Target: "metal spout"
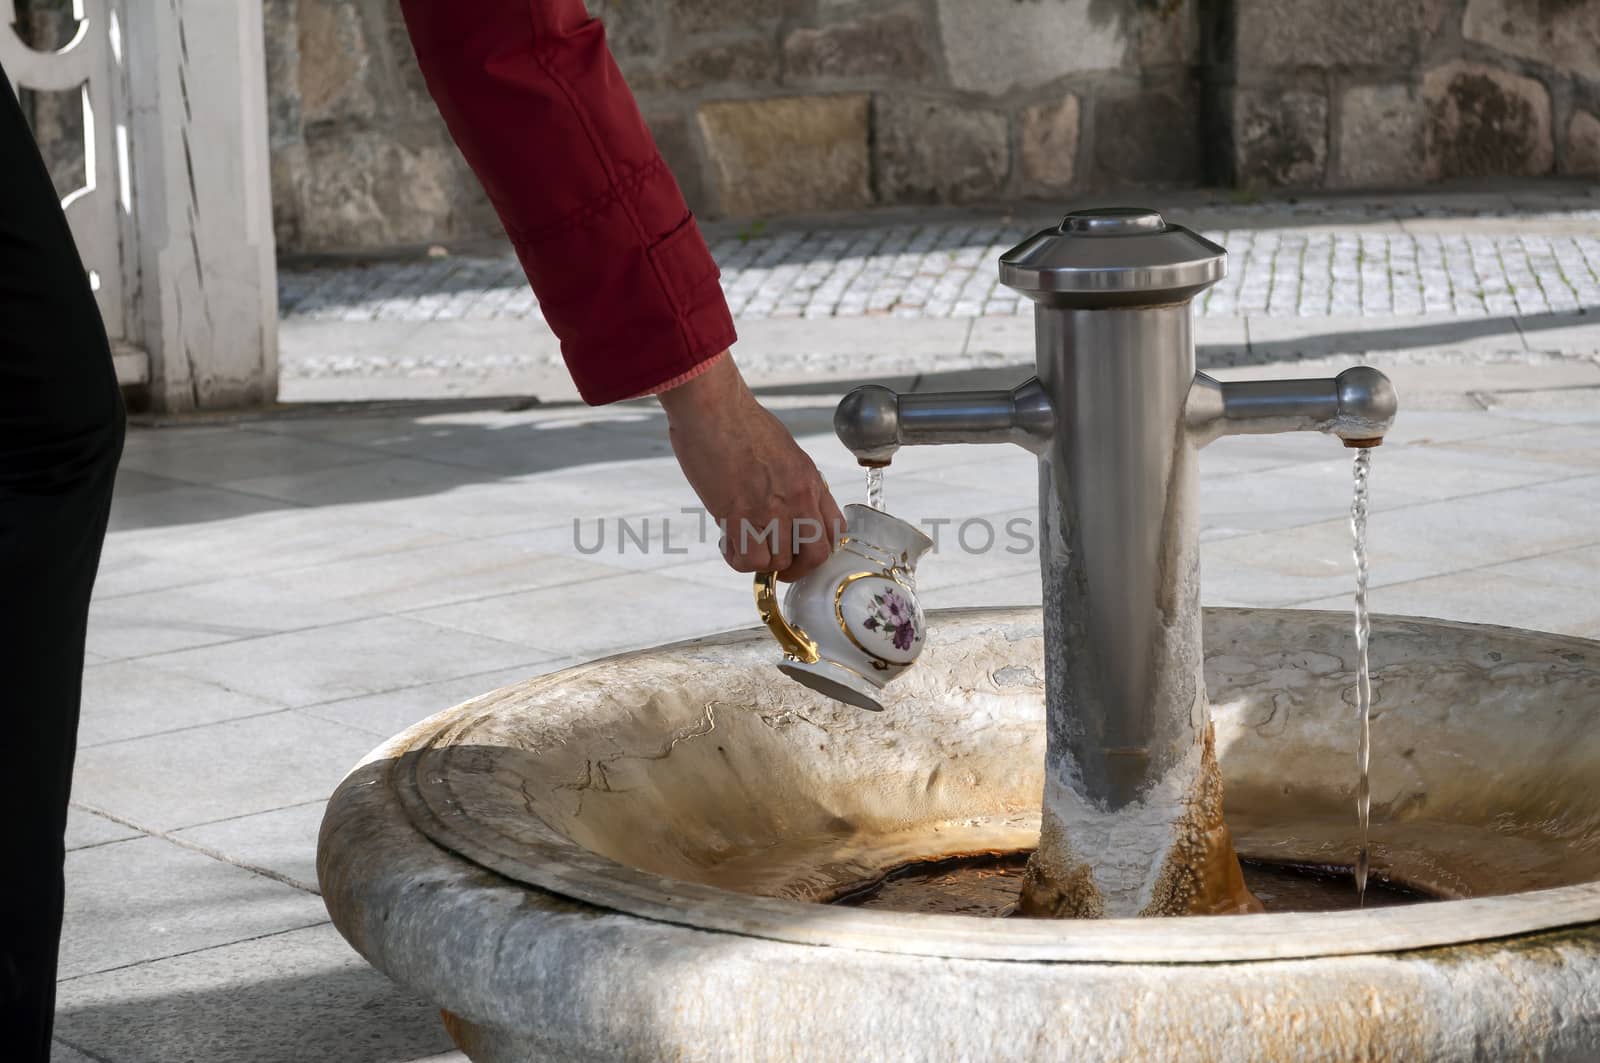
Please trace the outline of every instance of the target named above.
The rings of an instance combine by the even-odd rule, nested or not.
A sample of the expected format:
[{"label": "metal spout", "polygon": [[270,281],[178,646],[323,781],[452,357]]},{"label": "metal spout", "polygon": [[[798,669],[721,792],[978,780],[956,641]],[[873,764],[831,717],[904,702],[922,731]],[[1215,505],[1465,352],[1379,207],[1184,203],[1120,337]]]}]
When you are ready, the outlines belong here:
[{"label": "metal spout", "polygon": [[1295,431],[1320,431],[1335,435],[1351,447],[1379,446],[1393,423],[1398,404],[1395,389],[1385,374],[1367,365],[1349,368],[1334,378],[1221,382],[1203,373],[1197,373],[1186,405],[1185,418],[1193,442],[1200,447],[1224,435],[1277,433]]},{"label": "metal spout", "polygon": [[858,387],[844,397],[836,409],[834,419],[835,433],[862,466],[888,466],[900,446],[908,445],[962,443],[1015,443],[1036,452],[1050,439],[1055,418],[1048,399],[1038,380],[1032,378],[1013,389],[900,395],[876,384]]}]

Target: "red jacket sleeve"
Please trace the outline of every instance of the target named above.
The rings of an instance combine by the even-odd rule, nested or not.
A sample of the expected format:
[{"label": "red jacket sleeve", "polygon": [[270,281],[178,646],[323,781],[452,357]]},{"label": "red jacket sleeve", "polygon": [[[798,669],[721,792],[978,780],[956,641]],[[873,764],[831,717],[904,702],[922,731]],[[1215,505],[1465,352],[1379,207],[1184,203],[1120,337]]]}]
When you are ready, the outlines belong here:
[{"label": "red jacket sleeve", "polygon": [[605,43],[603,26],[589,16],[581,0],[402,0],[403,13],[427,84],[455,141],[495,205],[584,401],[599,404],[649,392],[691,375],[734,342],[734,326],[718,281],[718,269]]}]

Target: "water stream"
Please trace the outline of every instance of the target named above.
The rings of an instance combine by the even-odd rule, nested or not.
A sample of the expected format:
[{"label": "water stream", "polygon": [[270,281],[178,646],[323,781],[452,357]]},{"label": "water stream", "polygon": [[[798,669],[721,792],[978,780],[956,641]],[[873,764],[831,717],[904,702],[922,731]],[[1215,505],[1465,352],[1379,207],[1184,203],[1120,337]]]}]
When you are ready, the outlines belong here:
[{"label": "water stream", "polygon": [[883,467],[869,467],[866,472],[866,504],[871,508],[882,511],[884,507],[883,488]]},{"label": "water stream", "polygon": [[1369,479],[1372,449],[1357,449],[1354,459],[1354,488],[1351,515],[1355,569],[1354,620],[1357,654],[1357,707],[1359,734],[1357,748],[1358,779],[1356,805],[1359,839],[1354,871],[1359,907],[1365,904],[1370,864],[1369,843],[1370,799],[1370,717],[1372,698],[1369,653],[1371,627],[1368,606],[1367,524],[1369,499]]}]

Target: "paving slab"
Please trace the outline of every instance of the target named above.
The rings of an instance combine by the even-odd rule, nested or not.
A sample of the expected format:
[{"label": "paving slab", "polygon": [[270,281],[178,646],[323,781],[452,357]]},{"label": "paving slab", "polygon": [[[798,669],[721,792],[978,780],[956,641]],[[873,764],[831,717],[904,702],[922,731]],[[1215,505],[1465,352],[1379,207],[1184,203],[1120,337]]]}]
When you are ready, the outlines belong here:
[{"label": "paving slab", "polygon": [[78,738],[80,748],[282,710],[285,706],[267,699],[243,693],[228,686],[166,671],[145,661],[117,661],[85,668]]},{"label": "paving slab", "polygon": [[[1354,470],[1347,450],[1328,460],[1203,479],[1200,494],[1202,539],[1211,540],[1249,532],[1314,524],[1349,512]],[[1386,445],[1374,454],[1370,484],[1372,512],[1388,513],[1420,503],[1487,494],[1501,489],[1559,481],[1583,475],[1593,468],[1578,461],[1538,460],[1491,451],[1477,452],[1460,445]]]},{"label": "paving slab", "polygon": [[94,591],[96,600],[102,601],[119,596],[163,589],[209,580],[225,578],[233,573],[210,565],[200,558],[188,558],[154,556],[124,539],[112,539],[105,544],[96,577]]},{"label": "paving slab", "polygon": [[190,483],[210,484],[259,476],[292,474],[337,466],[370,462],[376,456],[366,450],[288,436],[234,429],[207,433],[203,447],[175,438],[163,445],[137,444],[124,455],[119,469]]},{"label": "paving slab", "polygon": [[[152,491],[167,490],[184,485],[183,481],[138,471],[128,465],[124,459],[117,469],[115,489],[118,497],[130,497]],[[128,433],[127,439],[130,443],[146,435],[135,430]]]},{"label": "paving slab", "polygon": [[[674,512],[687,501],[695,501],[679,475],[670,477],[664,464],[660,471],[647,472],[616,464],[603,473],[595,467],[527,477],[488,477],[463,467],[439,465],[439,469],[452,470],[433,490],[419,490],[408,496],[373,502],[358,492],[345,504],[334,504],[342,516],[383,523],[457,539],[476,539],[569,525],[574,515],[613,516],[651,510]],[[630,491],[596,489],[597,482],[611,483],[626,476],[635,484]]]},{"label": "paving slab", "polygon": [[586,658],[570,656],[547,660],[533,660],[518,667],[468,675],[453,679],[353,698],[341,699],[300,709],[305,714],[353,728],[372,736],[373,746],[380,739],[394,735],[420,721],[480,695],[517,682],[581,663]]},{"label": "paving slab", "polygon": [[181,485],[170,488],[114,496],[108,528],[112,532],[215,521],[262,513],[283,507],[272,499],[231,491],[221,487]]},{"label": "paving slab", "polygon": [[[1379,587],[1579,548],[1600,542],[1600,476],[1588,476],[1417,505],[1393,511],[1373,510],[1368,527],[1372,586]],[[1226,538],[1202,543],[1202,589],[1208,603],[1259,606],[1281,606],[1342,595],[1354,586],[1348,518],[1288,529]]]},{"label": "paving slab", "polygon": [[413,617],[391,616],[171,653],[151,660],[160,669],[236,689],[256,697],[293,707],[368,694],[526,663],[531,658],[556,658],[565,653],[503,639],[471,634],[422,621]]},{"label": "paving slab", "polygon": [[[1600,601],[1592,592],[1600,565],[1600,548],[1587,548],[1379,587],[1369,597],[1371,609],[1380,613],[1424,616],[1537,630],[1586,638],[1600,638]],[[1337,596],[1300,603],[1303,608],[1350,608],[1350,598]]]},{"label": "paving slab", "polygon": [[1526,345],[1531,351],[1556,352],[1568,355],[1600,356],[1600,306],[1582,315],[1547,315],[1532,319],[1524,319],[1520,323]]},{"label": "paving slab", "polygon": [[49,1063],[102,1063],[70,1046],[58,1041],[53,1041]]},{"label": "paving slab", "polygon": [[436,1009],[394,985],[354,953],[331,926],[322,925],[62,982],[58,992],[58,1036],[109,1063],[173,1063],[182,1059],[215,1063],[414,1063],[449,1055],[452,1048]]},{"label": "paving slab", "polygon": [[309,803],[224,820],[171,832],[172,839],[201,846],[232,864],[271,871],[307,892],[317,892],[316,847],[325,801],[319,799]]},{"label": "paving slab", "polygon": [[1251,316],[1248,323],[1251,353],[1279,360],[1320,357],[1337,354],[1369,354],[1419,349],[1437,352],[1482,353],[1520,353],[1527,349],[1515,314],[1500,317],[1427,315],[1296,317]]},{"label": "paving slab", "polygon": [[191,576],[183,583],[293,569],[321,563],[397,553],[452,541],[449,535],[402,524],[352,518],[336,512],[291,506],[277,507],[240,518],[203,523],[162,526],[118,533],[108,538],[104,552],[116,565],[125,563],[133,569],[126,582],[135,584],[141,579],[150,585],[125,589],[116,582],[96,588],[96,598],[103,599],[138,590],[159,589],[174,565],[191,564]]},{"label": "paving slab", "polygon": [[291,711],[276,713],[80,749],[74,779],[74,799],[92,808],[105,810],[147,829],[165,831],[279,809],[325,798],[349,770],[374,744],[368,734]]},{"label": "paving slab", "polygon": [[1579,386],[1567,388],[1544,388],[1475,394],[1474,398],[1489,412],[1500,417],[1514,418],[1527,422],[1555,424],[1600,424],[1600,386]]},{"label": "paving slab", "polygon": [[298,569],[275,576],[270,582],[281,601],[334,604],[356,615],[402,612],[519,591],[579,582],[615,575],[617,570],[598,558],[586,558],[571,547],[571,528],[561,529],[567,536],[565,553],[540,553],[520,547],[514,537],[456,542],[394,554],[346,560]]},{"label": "paving slab", "polygon": [[615,575],[617,570],[656,571],[701,561],[720,562],[719,530],[703,508],[697,505],[614,516],[574,516],[564,525],[508,535],[481,542],[490,548],[515,549],[555,557],[595,574]]},{"label": "paving slab", "polygon": [[[72,851],[65,860],[66,904],[58,977],[66,979],[327,921],[319,896],[219,861],[159,838],[145,837]],[[61,1033],[75,1043],[84,1044],[64,1029]]]},{"label": "paving slab", "polygon": [[1573,423],[1496,435],[1487,435],[1481,439],[1459,441],[1456,445],[1467,450],[1563,464],[1579,464],[1592,468],[1600,468],[1600,423]]},{"label": "paving slab", "polygon": [[372,615],[375,610],[355,602],[327,597],[294,595],[292,585],[270,575],[261,574],[191,584],[102,600],[90,616],[86,645],[100,656],[116,659],[138,657],[357,620]]},{"label": "paving slab", "polygon": [[354,507],[357,503],[370,503],[430,496],[469,484],[493,480],[493,474],[476,472],[462,467],[403,457],[378,457],[370,462],[309,471],[302,474],[269,475],[231,481],[224,485],[239,493],[303,507],[326,506]]},{"label": "paving slab", "polygon": [[69,806],[65,836],[65,846],[68,851],[95,846],[142,836],[142,832],[76,805]]},{"label": "paving slab", "polygon": [[566,655],[591,656],[749,626],[757,620],[748,577],[730,571],[726,590],[655,572],[629,574],[546,589],[500,596],[407,614],[442,627],[535,647],[561,647]]},{"label": "paving slab", "polygon": [[1039,606],[1042,598],[1042,586],[1036,572],[939,588],[926,594],[927,608],[945,608],[1023,605]]}]

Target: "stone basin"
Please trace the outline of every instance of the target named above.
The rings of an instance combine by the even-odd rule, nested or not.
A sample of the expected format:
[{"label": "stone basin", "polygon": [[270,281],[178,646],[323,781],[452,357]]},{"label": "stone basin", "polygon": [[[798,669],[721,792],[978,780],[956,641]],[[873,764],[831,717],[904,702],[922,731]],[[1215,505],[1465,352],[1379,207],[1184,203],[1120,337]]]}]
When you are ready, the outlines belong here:
[{"label": "stone basin", "polygon": [[[892,685],[882,714],[833,703],[781,676],[765,631],[739,632],[613,657],[495,691],[435,716],[382,744],[347,777],[329,802],[319,845],[319,877],[333,922],[368,961],[445,1009],[451,1032],[473,1060],[1198,1059],[1600,1059],[1600,643],[1523,631],[1411,618],[1374,620],[1373,831],[1375,875],[1446,899],[1367,911],[1099,921],[991,919],[820,904],[909,861],[1030,848],[1037,840],[1044,756],[1041,623],[1036,608],[936,611],[923,660]],[[1295,863],[1348,864],[1355,852],[1353,640],[1345,613],[1209,609],[1205,619],[1206,672],[1230,826],[1243,857]]]}]

